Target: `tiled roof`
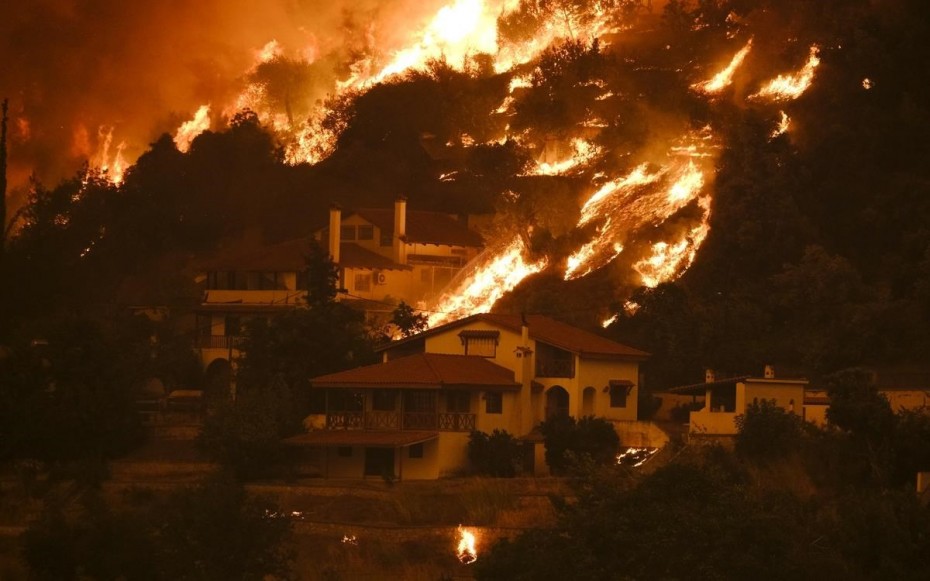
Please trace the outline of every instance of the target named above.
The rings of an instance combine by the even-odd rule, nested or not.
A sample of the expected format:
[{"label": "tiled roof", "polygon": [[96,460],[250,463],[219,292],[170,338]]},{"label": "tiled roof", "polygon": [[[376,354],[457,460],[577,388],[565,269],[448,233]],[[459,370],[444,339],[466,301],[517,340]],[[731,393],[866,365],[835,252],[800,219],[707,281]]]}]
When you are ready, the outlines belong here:
[{"label": "tiled roof", "polygon": [[358,446],[381,447],[402,447],[421,443],[438,438],[438,432],[408,431],[377,431],[355,430],[318,430],[284,439],[283,444],[301,446]]},{"label": "tiled roof", "polygon": [[515,382],[513,371],[500,366],[483,357],[475,356],[423,353],[391,360],[385,363],[371,365],[310,379],[312,387],[349,388],[381,388],[426,389],[457,388],[462,389],[519,389],[520,385]]},{"label": "tiled roof", "polygon": [[[408,243],[435,244],[471,247],[482,247],[484,243],[482,237],[453,216],[444,213],[423,211],[408,210],[406,214],[406,238]],[[356,214],[375,225],[384,233],[393,235],[394,227],[394,209],[361,209],[343,215],[346,216]]]},{"label": "tiled roof", "polygon": [[310,240],[306,238],[300,238],[276,244],[254,247],[236,252],[223,253],[204,263],[205,270],[273,271],[299,271],[305,267],[310,246]]},{"label": "tiled roof", "polygon": [[350,268],[359,268],[389,270],[411,270],[412,267],[399,264],[388,258],[375,252],[362,247],[357,244],[350,242],[344,242],[340,244],[340,255],[339,266]]},{"label": "tiled roof", "polygon": [[[608,339],[543,315],[526,315],[530,338],[589,358],[621,358],[644,359],[649,357],[649,353]],[[407,342],[420,339],[424,336],[433,335],[475,322],[485,322],[517,333],[521,332],[524,317],[520,315],[494,314],[477,314],[429,330],[409,338],[387,345],[379,350],[388,350]]]}]

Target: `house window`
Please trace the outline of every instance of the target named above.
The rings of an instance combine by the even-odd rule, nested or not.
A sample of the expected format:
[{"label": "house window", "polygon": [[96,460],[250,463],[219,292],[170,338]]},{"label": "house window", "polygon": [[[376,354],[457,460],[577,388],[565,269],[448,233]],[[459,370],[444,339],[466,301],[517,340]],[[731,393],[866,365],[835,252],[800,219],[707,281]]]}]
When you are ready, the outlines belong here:
[{"label": "house window", "polygon": [[375,411],[394,411],[396,408],[395,404],[396,398],[396,393],[392,390],[374,390],[372,397],[372,409]]},{"label": "house window", "polygon": [[388,247],[393,245],[393,241],[392,234],[384,230],[380,230],[380,246],[384,247]]},{"label": "house window", "polygon": [[346,241],[356,241],[356,227],[353,225],[342,225],[340,231],[341,240]]},{"label": "house window", "polygon": [[470,393],[466,391],[451,391],[446,393],[446,402],[447,412],[452,413],[468,413],[470,410]]},{"label": "house window", "polygon": [[496,348],[498,344],[499,336],[499,331],[473,330],[466,330],[458,334],[464,347],[465,354],[492,358],[496,356]]},{"label": "house window", "polygon": [[352,448],[348,446],[341,446],[337,448],[337,456],[344,458],[352,457]]},{"label": "house window", "polygon": [[237,315],[226,315],[224,320],[225,336],[237,336],[241,334],[242,328],[242,323],[241,318]]},{"label": "house window", "polygon": [[261,279],[260,284],[261,290],[275,290],[282,287],[278,287],[278,279],[277,272],[260,272]]},{"label": "house window", "polygon": [[357,239],[360,241],[369,241],[373,240],[374,236],[374,230],[373,226],[369,225],[359,225],[357,231]]},{"label": "house window", "polygon": [[355,275],[355,290],[361,292],[370,292],[371,288],[371,273],[359,273]]},{"label": "house window", "polygon": [[416,459],[423,458],[424,454],[424,443],[412,444],[408,449],[408,458]]},{"label": "house window", "polygon": [[624,380],[611,380],[609,384],[610,400],[610,408],[623,408],[627,407],[627,398],[632,389],[633,385],[631,382]]},{"label": "house window", "polygon": [[432,283],[433,275],[433,267],[423,267],[421,271],[420,277],[422,283]]},{"label": "house window", "polygon": [[502,414],[502,393],[498,392],[485,392],[485,413],[490,414]]},{"label": "house window", "polygon": [[435,393],[423,391],[411,391],[404,394],[404,410],[407,412],[433,412],[436,410],[435,403]]}]

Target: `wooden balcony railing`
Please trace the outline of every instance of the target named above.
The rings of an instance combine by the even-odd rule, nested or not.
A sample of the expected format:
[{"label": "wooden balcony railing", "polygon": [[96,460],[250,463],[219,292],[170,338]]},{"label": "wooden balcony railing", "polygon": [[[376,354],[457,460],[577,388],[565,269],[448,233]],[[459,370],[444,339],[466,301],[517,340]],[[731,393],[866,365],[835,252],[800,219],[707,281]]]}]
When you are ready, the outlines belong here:
[{"label": "wooden balcony railing", "polygon": [[236,335],[203,335],[198,338],[198,346],[202,349],[237,349],[241,346],[244,337]]},{"label": "wooden balcony railing", "polygon": [[328,413],[326,417],[326,425],[327,429],[362,429],[364,425],[364,412],[359,411],[357,412],[342,412]]},{"label": "wooden balcony railing", "polygon": [[469,413],[397,412],[374,411],[370,412],[352,411],[350,412],[329,412],[326,416],[326,428],[336,430],[430,430],[453,431],[471,431],[475,429],[476,423],[476,415]]},{"label": "wooden balcony railing", "polygon": [[475,429],[475,422],[476,418],[475,414],[467,413],[440,413],[438,418],[439,422],[439,429],[445,431],[471,431]]}]

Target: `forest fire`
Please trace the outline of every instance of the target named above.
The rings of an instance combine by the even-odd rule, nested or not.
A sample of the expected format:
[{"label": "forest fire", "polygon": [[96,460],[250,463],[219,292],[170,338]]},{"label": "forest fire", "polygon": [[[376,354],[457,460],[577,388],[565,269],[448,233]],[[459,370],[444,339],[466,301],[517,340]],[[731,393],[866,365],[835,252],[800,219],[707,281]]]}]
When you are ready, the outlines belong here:
[{"label": "forest fire", "polygon": [[196,137],[210,128],[210,104],[200,106],[192,119],[182,124],[175,134],[174,141],[179,151],[185,154],[189,149],[192,141]]},{"label": "forest fire", "polygon": [[780,75],[768,83],[760,90],[749,98],[751,99],[767,98],[776,101],[782,101],[796,99],[806,91],[812,84],[816,70],[820,63],[818,45],[812,45],[809,50],[809,57],[803,68],[793,75]]},{"label": "forest fire", "polygon": [[752,42],[751,38],[744,47],[734,55],[729,64],[722,70],[709,80],[692,85],[692,88],[709,95],[713,95],[717,94],[727,87],[732,84],[734,74],[751,50]]},{"label": "forest fire", "polygon": [[476,562],[478,555],[476,545],[477,541],[475,532],[466,528],[459,526],[457,530],[458,537],[458,541],[456,549],[456,555],[460,562],[467,565]]},{"label": "forest fire", "polygon": [[489,312],[492,305],[502,296],[513,289],[525,278],[544,269],[549,261],[528,262],[525,258],[526,249],[522,237],[518,236],[497,253],[486,249],[484,254],[475,259],[473,265],[458,275],[449,286],[450,290],[441,297],[430,310],[429,325],[432,327],[454,319],[476,313]]}]

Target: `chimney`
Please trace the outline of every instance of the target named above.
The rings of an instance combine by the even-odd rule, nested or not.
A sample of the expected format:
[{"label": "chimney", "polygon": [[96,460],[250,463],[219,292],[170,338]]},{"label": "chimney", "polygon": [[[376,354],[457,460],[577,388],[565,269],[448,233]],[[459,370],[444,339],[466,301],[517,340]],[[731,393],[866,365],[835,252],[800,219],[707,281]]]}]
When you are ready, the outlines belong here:
[{"label": "chimney", "polygon": [[716,381],[715,373],[713,369],[709,368],[705,370],[705,383],[712,383]]},{"label": "chimney", "polygon": [[774,379],[775,377],[775,371],[773,366],[771,365],[765,365],[764,370],[764,378],[767,379]]},{"label": "chimney", "polygon": [[341,229],[341,207],[337,204],[333,203],[330,208],[329,227],[329,234],[328,249],[334,263],[338,264],[340,259]]},{"label": "chimney", "polygon": [[400,197],[395,200],[393,241],[395,262],[402,264],[407,264],[406,249],[406,197]]}]

